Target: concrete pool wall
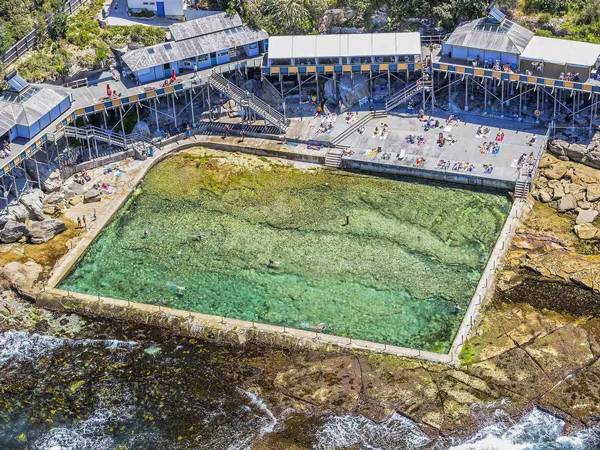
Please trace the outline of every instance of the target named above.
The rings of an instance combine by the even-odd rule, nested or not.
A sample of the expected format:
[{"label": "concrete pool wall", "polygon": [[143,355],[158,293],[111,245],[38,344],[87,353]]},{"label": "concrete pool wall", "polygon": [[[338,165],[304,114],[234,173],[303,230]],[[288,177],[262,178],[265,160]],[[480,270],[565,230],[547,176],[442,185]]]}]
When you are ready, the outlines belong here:
[{"label": "concrete pool wall", "polygon": [[478,284],[477,288],[454,339],[449,354],[436,353],[289,328],[220,317],[128,301],[69,292],[55,288],[82,256],[106,224],[110,222],[148,171],[158,163],[175,152],[198,146],[230,151],[238,151],[268,156],[275,156],[307,162],[322,162],[326,154],[322,151],[292,151],[272,149],[273,141],[268,141],[269,145],[258,139],[248,139],[241,145],[214,139],[202,139],[192,138],[181,144],[170,145],[163,150],[138,173],[117,191],[96,223],[93,229],[88,230],[55,267],[43,292],[29,294],[40,306],[55,310],[67,310],[85,315],[128,320],[137,320],[167,328],[180,333],[235,344],[260,341],[266,344],[288,347],[305,347],[322,349],[372,351],[402,357],[412,357],[440,363],[457,362],[463,344],[476,323],[480,307],[493,293],[495,282],[495,270],[510,245],[523,205],[521,201],[514,202]]}]

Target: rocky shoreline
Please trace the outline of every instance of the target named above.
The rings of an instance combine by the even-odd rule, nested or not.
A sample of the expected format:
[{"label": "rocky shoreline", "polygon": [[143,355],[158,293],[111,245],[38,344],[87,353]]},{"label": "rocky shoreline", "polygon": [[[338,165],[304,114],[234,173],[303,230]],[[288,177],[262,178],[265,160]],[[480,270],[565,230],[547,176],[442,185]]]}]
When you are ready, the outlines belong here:
[{"label": "rocky shoreline", "polygon": [[[547,156],[542,162],[542,171],[529,202],[530,213],[518,231],[503,268],[498,269],[499,286],[494,299],[485,309],[482,321],[463,350],[459,367],[452,367],[387,356],[301,350],[257,343],[241,347],[192,341],[184,336],[172,336],[158,328],[128,321],[110,322],[63,313],[48,312],[17,298],[9,283],[33,283],[39,287],[44,275],[68,249],[68,240],[76,236],[72,216],[84,211],[73,206],[65,219],[66,231],[44,244],[11,244],[2,254],[4,283],[0,300],[1,331],[18,330],[58,336],[125,339],[202,349],[204,360],[215,366],[224,377],[247,391],[261,396],[275,416],[282,415],[285,426],[262,437],[254,448],[311,448],[310,432],[321,417],[330,414],[360,414],[380,423],[396,413],[409,418],[431,437],[468,435],[479,427],[481,415],[491,414],[499,401],[510,417],[518,418],[535,405],[568,421],[570,431],[595,425],[600,411],[597,383],[600,378],[600,324],[593,291],[600,281],[600,266],[596,244],[599,236],[584,239],[576,227],[585,223],[596,228],[597,215],[584,211],[600,211],[600,198],[594,197],[600,178],[600,172],[580,164]],[[44,259],[37,254],[15,260],[15,245],[36,249],[47,254]],[[595,216],[590,222],[576,223],[582,212]],[[105,174],[93,173],[94,183],[100,182]],[[106,366],[100,372],[108,376],[112,371]],[[2,395],[24,395],[21,390]],[[95,205],[87,205],[85,210],[87,214]],[[293,415],[282,414],[292,408]]]}]

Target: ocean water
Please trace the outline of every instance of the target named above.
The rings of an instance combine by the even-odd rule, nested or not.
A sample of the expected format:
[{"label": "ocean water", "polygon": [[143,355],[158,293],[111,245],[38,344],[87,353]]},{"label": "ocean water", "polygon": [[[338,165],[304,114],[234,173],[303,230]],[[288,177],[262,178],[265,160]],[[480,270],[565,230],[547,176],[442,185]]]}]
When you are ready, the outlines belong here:
[{"label": "ocean water", "polygon": [[[200,151],[193,154],[179,155],[160,164],[148,173],[139,192],[129,201],[60,286],[64,289],[216,315],[310,330],[322,325],[325,333],[446,353],[510,208],[510,200],[501,194],[324,170],[300,170],[242,156],[238,160]],[[454,315],[454,302],[461,304],[461,312]]]},{"label": "ocean water", "polygon": [[[249,450],[264,438],[294,426],[285,420],[294,411],[286,410],[277,417],[257,394],[236,386],[220,368],[206,363],[201,349],[178,342],[158,344],[96,339],[68,339],[21,332],[0,332],[0,348],[4,349],[0,363],[0,448],[8,450],[159,450]],[[466,438],[441,438],[432,441],[414,422],[397,413],[379,424],[359,415],[328,415],[312,420],[306,428],[292,432],[303,436],[302,448],[318,450],[449,450],[592,450],[600,448],[600,428],[593,428],[565,436],[563,421],[536,408],[516,422],[510,419],[499,402],[482,420],[482,428]]]}]

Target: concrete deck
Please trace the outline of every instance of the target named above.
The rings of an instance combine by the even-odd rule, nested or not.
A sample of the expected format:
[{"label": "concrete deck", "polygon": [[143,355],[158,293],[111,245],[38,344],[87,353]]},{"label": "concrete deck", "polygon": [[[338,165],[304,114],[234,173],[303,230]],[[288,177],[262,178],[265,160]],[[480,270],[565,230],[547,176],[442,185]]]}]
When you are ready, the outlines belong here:
[{"label": "concrete deck", "polygon": [[[395,173],[427,178],[488,186],[511,190],[519,177],[516,162],[522,154],[538,156],[543,150],[543,139],[547,130],[542,126],[510,120],[504,120],[465,114],[460,116],[461,122],[446,126],[447,113],[441,111],[431,116],[434,122],[438,119],[442,127],[423,131],[423,123],[417,117],[392,115],[382,118],[372,119],[364,125],[365,130],[361,135],[357,130],[337,144],[354,153],[343,157],[342,168],[361,169],[379,172]],[[353,125],[346,123],[346,112],[337,117],[333,128],[330,132],[322,133],[318,131],[322,118],[305,118],[299,123],[299,119],[293,119],[290,131],[307,135],[311,139],[328,143]],[[494,142],[497,132],[504,132],[505,135],[498,154],[482,154],[479,147],[485,142]],[[410,135],[423,135],[426,139],[425,145],[407,143],[405,138]],[[440,131],[448,140],[451,136],[456,142],[439,148],[437,140]],[[389,133],[385,139],[374,136],[375,128],[382,129],[384,124],[388,125]],[[473,164],[473,171],[453,170],[454,163]],[[487,127],[490,131],[487,137],[475,137],[479,126]],[[450,167],[444,170],[437,167],[441,160],[450,162]],[[535,133],[537,139],[533,147],[526,144]],[[488,174],[484,173],[484,165],[493,165],[493,171]],[[360,118],[369,113],[363,110],[358,112]],[[401,160],[397,158],[403,151],[405,155]],[[374,152],[378,147],[382,148],[380,152]],[[423,162],[416,164],[421,158]]]}]

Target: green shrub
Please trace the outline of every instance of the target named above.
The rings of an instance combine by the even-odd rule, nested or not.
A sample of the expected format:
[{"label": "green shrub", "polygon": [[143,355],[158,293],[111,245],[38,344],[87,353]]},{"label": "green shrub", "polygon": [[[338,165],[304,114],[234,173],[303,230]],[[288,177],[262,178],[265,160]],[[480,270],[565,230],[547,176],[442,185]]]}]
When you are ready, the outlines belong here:
[{"label": "green shrub", "polygon": [[544,12],[554,14],[561,14],[567,11],[568,7],[568,2],[565,0],[524,0],[523,5],[525,12],[529,13]]},{"label": "green shrub", "polygon": [[155,13],[152,11],[144,9],[144,10],[137,11],[135,12],[130,10],[129,13],[132,17],[150,18],[155,16]]}]

